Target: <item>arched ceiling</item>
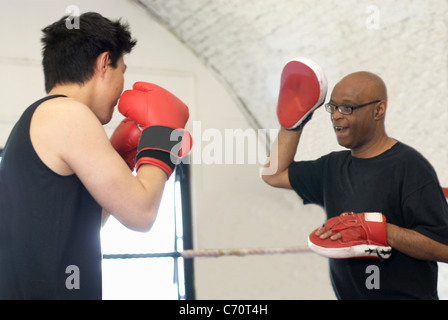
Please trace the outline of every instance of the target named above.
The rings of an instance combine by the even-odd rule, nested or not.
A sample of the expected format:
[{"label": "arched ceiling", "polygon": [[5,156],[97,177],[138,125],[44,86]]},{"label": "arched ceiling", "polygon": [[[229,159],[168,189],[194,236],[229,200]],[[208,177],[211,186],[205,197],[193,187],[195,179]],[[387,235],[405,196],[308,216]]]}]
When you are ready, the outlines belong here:
[{"label": "arched ceiling", "polygon": [[[289,59],[299,56],[305,56],[315,61],[323,67],[329,80],[329,89],[342,76],[350,72],[367,69],[383,76],[396,93],[394,97],[418,102],[421,92],[446,87],[446,67],[448,3],[439,0],[436,6],[420,0],[410,0],[390,1],[386,4],[380,1],[336,0],[137,0],[146,10],[185,44],[226,86],[239,104],[253,126],[265,128],[278,127],[275,116],[281,69]],[[428,72],[433,74],[423,82],[415,79]],[[418,85],[419,91],[409,90],[410,85]],[[440,95],[446,98],[446,93],[426,98],[441,99]],[[396,80],[399,73],[402,81]],[[399,95],[406,92],[405,98]]]}]

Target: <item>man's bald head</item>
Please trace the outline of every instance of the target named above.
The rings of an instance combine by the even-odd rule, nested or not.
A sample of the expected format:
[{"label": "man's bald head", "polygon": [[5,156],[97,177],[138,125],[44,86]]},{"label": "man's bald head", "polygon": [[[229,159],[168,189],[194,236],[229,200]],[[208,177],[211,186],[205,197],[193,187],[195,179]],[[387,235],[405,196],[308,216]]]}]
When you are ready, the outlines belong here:
[{"label": "man's bald head", "polygon": [[332,98],[340,100],[341,98],[350,100],[355,103],[363,103],[375,100],[382,100],[387,101],[387,89],[383,80],[377,75],[373,73],[365,71],[361,71],[359,72],[351,73],[340,80],[333,89]]}]

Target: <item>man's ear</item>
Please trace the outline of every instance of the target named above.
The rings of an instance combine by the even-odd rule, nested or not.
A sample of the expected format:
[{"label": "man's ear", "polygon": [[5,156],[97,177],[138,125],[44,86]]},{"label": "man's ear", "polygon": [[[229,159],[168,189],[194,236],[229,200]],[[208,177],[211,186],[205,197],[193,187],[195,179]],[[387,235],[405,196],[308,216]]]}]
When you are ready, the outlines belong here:
[{"label": "man's ear", "polygon": [[104,52],[97,56],[95,67],[95,72],[96,72],[101,76],[103,76],[106,72],[107,68],[110,64],[110,59],[109,52]]},{"label": "man's ear", "polygon": [[385,118],[386,111],[387,107],[387,102],[384,100],[382,100],[382,101],[376,104],[374,111],[375,120],[381,120]]}]

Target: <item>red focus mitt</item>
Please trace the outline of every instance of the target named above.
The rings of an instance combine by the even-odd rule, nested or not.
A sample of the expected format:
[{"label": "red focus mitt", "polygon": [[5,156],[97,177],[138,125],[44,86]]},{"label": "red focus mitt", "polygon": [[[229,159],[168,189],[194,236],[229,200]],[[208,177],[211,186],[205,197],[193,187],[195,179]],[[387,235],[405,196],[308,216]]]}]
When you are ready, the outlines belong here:
[{"label": "red focus mitt", "polygon": [[283,69],[281,76],[281,83],[277,107],[277,116],[281,126],[289,130],[297,130],[303,127],[311,118],[314,111],[324,103],[328,88],[327,79],[322,69],[314,62],[305,58],[298,58],[288,62]]},{"label": "red focus mitt", "polygon": [[329,238],[321,239],[316,233],[317,229],[310,234],[308,240],[308,244],[311,249],[318,254],[326,257],[338,259],[355,258],[368,258],[387,259],[391,256],[392,248],[387,244],[386,223],[386,219],[384,215],[378,212],[370,212],[357,214],[351,213],[344,213],[339,216],[329,219],[324,225],[325,232],[331,230],[333,234],[340,233],[342,237],[336,241]]}]

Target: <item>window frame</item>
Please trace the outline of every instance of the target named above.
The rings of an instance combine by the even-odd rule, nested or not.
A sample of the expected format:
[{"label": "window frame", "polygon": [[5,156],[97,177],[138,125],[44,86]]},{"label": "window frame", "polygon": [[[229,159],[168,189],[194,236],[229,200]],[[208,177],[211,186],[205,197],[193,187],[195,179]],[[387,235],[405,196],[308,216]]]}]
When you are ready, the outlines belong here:
[{"label": "window frame", "polygon": [[[182,208],[182,219],[183,241],[183,250],[189,250],[193,249],[193,227],[192,220],[191,197],[190,179],[191,169],[189,162],[185,163],[181,162],[176,169],[175,174],[176,182],[180,182],[180,192]],[[184,266],[185,293],[184,300],[195,300],[194,275],[194,263],[193,259],[175,258],[178,263],[178,259],[182,259]],[[178,295],[180,300],[180,295]]]},{"label": "window frame", "polygon": [[[178,300],[195,300],[194,275],[194,261],[190,258],[186,259],[180,256],[181,251],[193,249],[193,242],[190,183],[190,164],[181,162],[177,167],[174,173],[174,185],[179,182],[180,196],[179,200],[175,192],[175,211],[181,210],[182,233],[180,237],[177,232],[177,215],[174,211],[175,218],[174,229],[175,238],[174,252],[156,253],[143,253],[103,254],[103,259],[117,259],[124,260],[137,258],[142,259],[165,258],[173,258],[173,274],[177,287],[177,292]],[[183,274],[179,275],[179,266],[183,264]],[[183,280],[185,291],[181,290],[180,281]],[[178,240],[182,245],[180,249],[177,245]],[[181,203],[181,208],[177,208],[178,203]]]}]

